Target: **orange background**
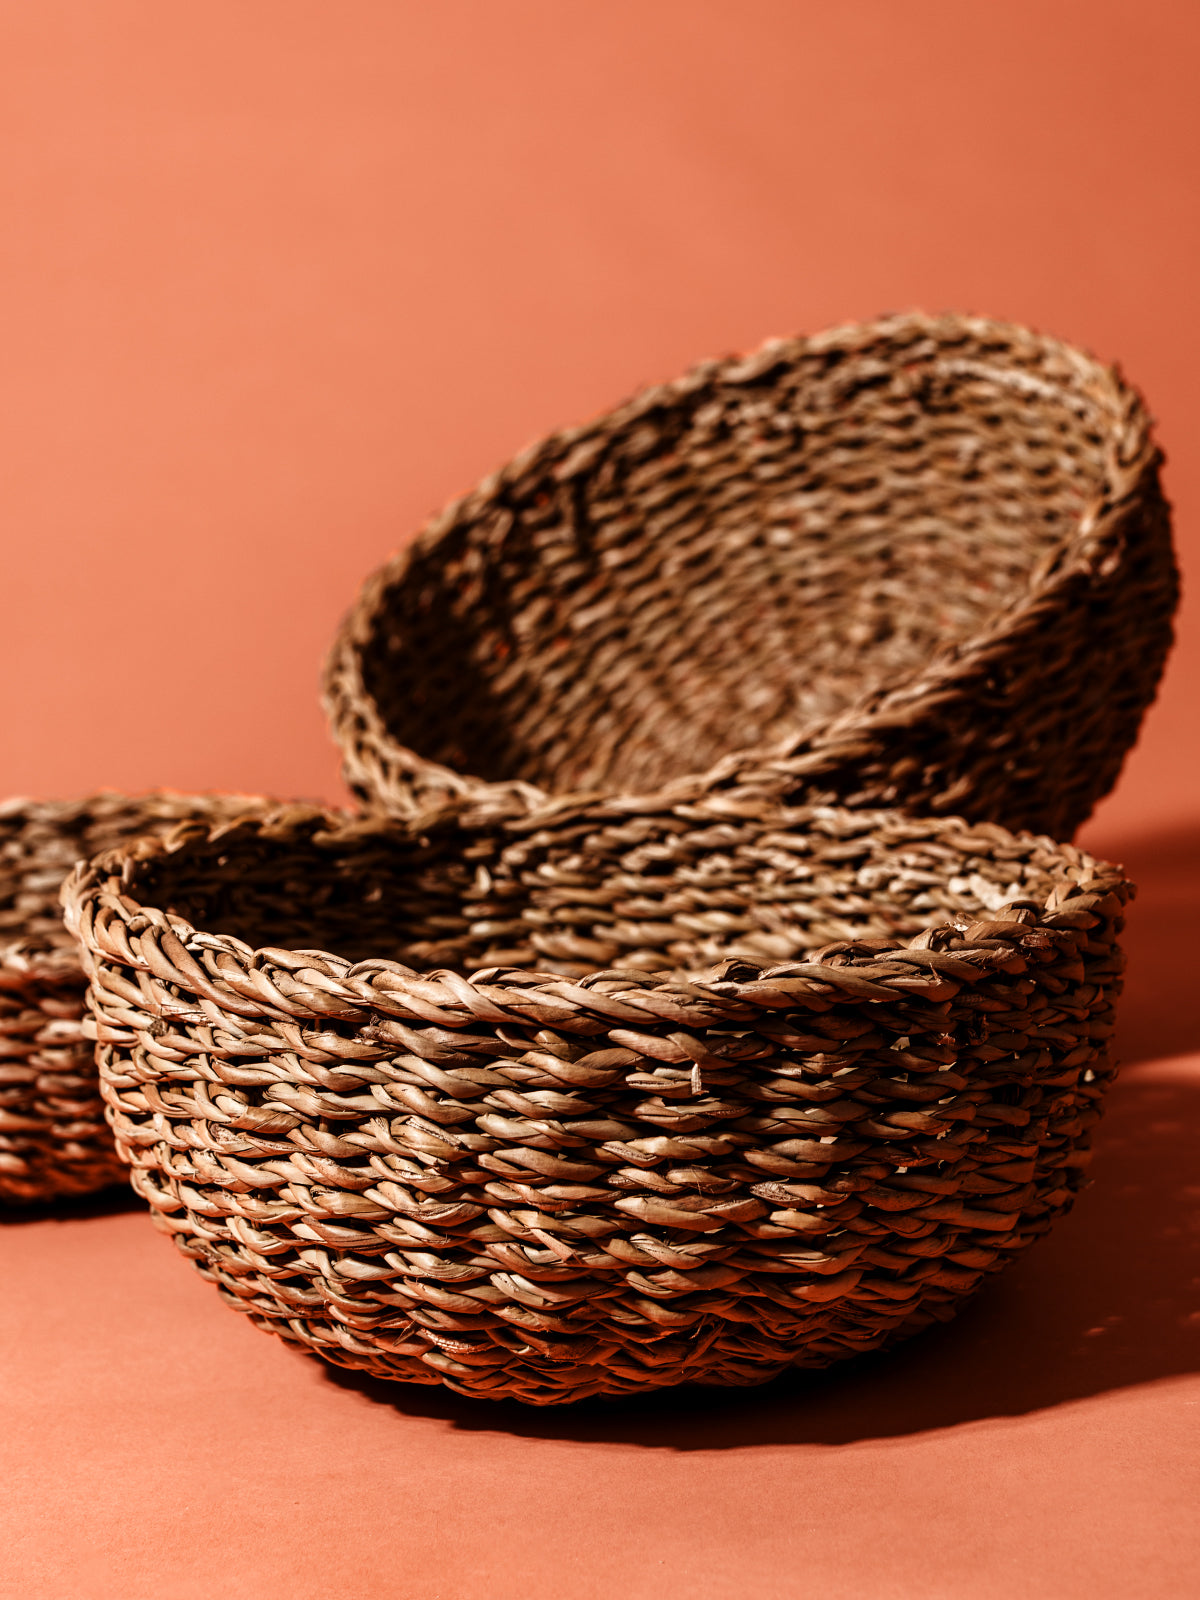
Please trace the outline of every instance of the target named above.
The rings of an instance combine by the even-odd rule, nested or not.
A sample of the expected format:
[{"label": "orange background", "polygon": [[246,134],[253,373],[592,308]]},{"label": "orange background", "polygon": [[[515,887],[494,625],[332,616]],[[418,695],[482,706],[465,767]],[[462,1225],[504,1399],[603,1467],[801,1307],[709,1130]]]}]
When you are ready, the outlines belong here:
[{"label": "orange background", "polygon": [[[0,6],[0,498],[5,524],[0,676],[3,791],[50,795],[161,784],[341,796],[315,697],[320,658],[360,581],[437,506],[544,431],[585,417],[705,356],[893,308],[967,309],[1027,322],[1120,361],[1158,415],[1185,579],[1200,563],[1200,323],[1195,308],[1200,221],[1200,9],[1184,0],[594,0],[205,0],[5,0]],[[1200,1022],[1190,965],[1200,910],[1200,627],[1186,599],[1179,647],[1141,746],[1085,836],[1141,877],[1123,1041],[1132,1068],[1114,1096],[1093,1190],[1055,1236],[952,1326],[868,1368],[766,1395],[673,1399],[604,1412],[536,1414],[336,1377],[230,1316],[135,1212],[60,1212],[0,1226],[1,1595],[193,1600],[539,1600],[546,1595],[729,1599],[1169,1596],[1199,1592],[1200,1242]]]}]

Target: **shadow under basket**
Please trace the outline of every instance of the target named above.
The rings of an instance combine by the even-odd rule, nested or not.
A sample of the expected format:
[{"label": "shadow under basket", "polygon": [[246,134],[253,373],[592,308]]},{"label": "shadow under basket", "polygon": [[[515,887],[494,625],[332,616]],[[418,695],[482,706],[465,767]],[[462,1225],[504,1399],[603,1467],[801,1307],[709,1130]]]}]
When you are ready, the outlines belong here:
[{"label": "shadow under basket", "polygon": [[[1117,940],[1130,887],[1119,871],[1070,846],[960,821],[810,807],[739,819],[681,807],[670,870],[629,843],[618,902],[603,900],[581,836],[573,883],[547,886],[523,839],[445,821],[423,833],[296,808],[145,842],[80,866],[63,890],[68,924],[82,943],[102,1084],[119,1150],[159,1224],[234,1306],[268,1329],[337,1363],[387,1377],[542,1404],[682,1384],[755,1385],[790,1367],[822,1367],[946,1320],[984,1277],[1019,1256],[1073,1201],[1112,1066],[1106,1054],[1122,963]],[[624,916],[660,969],[558,970],[497,963],[489,907],[505,889],[510,922],[594,933],[598,916]],[[620,832],[628,820],[585,817],[581,826]],[[754,959],[764,937],[790,956]]]},{"label": "shadow under basket", "polygon": [[168,832],[182,820],[217,819],[239,814],[256,802],[240,798],[186,796],[161,792],[133,797],[107,792],[72,802],[11,799],[0,806],[0,1204],[36,1202],[90,1193],[127,1179],[103,1115],[91,1043],[82,1036],[85,983],[75,943],[63,927],[59,896],[62,880],[75,863],[143,834]]},{"label": "shadow under basket", "polygon": [[523,453],[438,517],[367,584],[336,640],[326,670],[326,703],[349,785],[368,804],[406,815],[450,796],[472,800],[478,815],[521,814],[564,794],[644,795],[677,802],[748,784],[789,804],[831,802],[960,815],[1068,839],[1114,782],[1161,676],[1178,591],[1157,451],[1143,402],[1114,372],[1069,346],[1019,327],[971,317],[910,314],[768,345],[751,357],[709,362],[582,427],[559,433]]}]

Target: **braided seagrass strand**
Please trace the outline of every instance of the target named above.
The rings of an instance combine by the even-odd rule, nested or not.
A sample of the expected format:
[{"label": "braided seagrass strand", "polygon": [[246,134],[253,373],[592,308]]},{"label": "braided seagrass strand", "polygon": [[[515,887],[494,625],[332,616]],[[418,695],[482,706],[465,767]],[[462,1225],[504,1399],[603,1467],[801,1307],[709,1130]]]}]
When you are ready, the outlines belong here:
[{"label": "braided seagrass strand", "polygon": [[[1110,1069],[1106,1049],[1121,966],[1116,940],[1129,887],[1118,872],[1076,850],[988,826],[823,808],[736,818],[683,806],[662,818],[579,810],[570,867],[529,853],[530,838],[427,816],[422,833],[291,809],[208,833],[194,827],[80,867],[63,891],[68,923],[82,944],[105,1097],[118,1145],[158,1222],[231,1303],[263,1327],[344,1365],[478,1395],[548,1403],[691,1381],[741,1385],[877,1347],[949,1315],[982,1278],[1022,1252],[1072,1201]],[[616,940],[595,887],[619,865],[642,949],[675,972],[583,968],[584,951]],[[503,933],[522,960],[467,972],[496,936],[477,909],[500,892],[527,941]],[[792,942],[792,958],[708,962],[714,949],[761,938]],[[570,946],[559,972],[531,970],[551,920]],[[667,821],[684,845],[661,873]],[[747,928],[736,906],[765,913]]]},{"label": "braided seagrass strand", "polygon": [[326,702],[349,784],[364,800],[405,814],[445,795],[473,796],[482,816],[543,804],[547,792],[699,794],[733,781],[766,783],[788,802],[832,800],[969,816],[1068,838],[1112,784],[1161,674],[1177,592],[1168,520],[1147,413],[1119,376],[1070,347],[1020,328],[976,318],[907,315],[768,346],[750,358],[705,364],[584,427],[557,434],[523,454],[446,511],[366,585],[327,663]]},{"label": "braided seagrass strand", "polygon": [[199,815],[211,820],[241,814],[255,802],[235,797],[198,797],[161,793],[131,797],[104,792],[79,801],[62,802],[13,799],[0,805],[0,1203],[37,1201],[93,1191],[126,1179],[104,1119],[91,1046],[81,1032],[85,985],[76,947],[62,924],[58,889],[75,861],[112,848],[142,832],[161,833]]}]

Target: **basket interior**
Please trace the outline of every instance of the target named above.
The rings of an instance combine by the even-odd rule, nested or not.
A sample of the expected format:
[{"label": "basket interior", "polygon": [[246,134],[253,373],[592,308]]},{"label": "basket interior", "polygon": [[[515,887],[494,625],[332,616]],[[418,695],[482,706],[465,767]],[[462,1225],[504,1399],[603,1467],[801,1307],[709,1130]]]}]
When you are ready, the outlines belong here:
[{"label": "basket interior", "polygon": [[397,832],[359,830],[297,839],[239,827],[134,864],[126,892],[143,905],[169,911],[207,933],[230,935],[252,947],[326,951],[349,961],[391,959],[415,969],[450,968],[466,975],[487,967],[516,967],[580,977],[615,968],[687,975],[734,956],[764,966],[800,959],[841,941],[904,943],[923,930],[988,913],[1014,901],[1039,906],[1068,869],[1047,841],[1006,836],[1004,846],[964,827],[957,847],[940,831],[887,814],[815,812],[798,831],[760,834],[756,843],[725,851],[711,838],[629,850],[618,871],[590,871],[579,856],[558,884],[528,847],[485,841],[465,850],[461,838],[412,840]]},{"label": "basket interior", "polygon": [[1106,391],[1058,346],[975,324],[901,325],[901,332],[854,350],[791,343],[750,373],[726,364],[584,437],[569,460],[547,448],[507,473],[498,489],[470,498],[449,530],[413,548],[383,593],[360,656],[364,686],[391,738],[426,759],[485,780],[525,779],[555,794],[596,788],[641,792],[708,766],[732,751],[779,743],[883,690],[906,683],[939,652],[986,629],[1028,591],[1032,574],[1063,551],[1105,479]]}]

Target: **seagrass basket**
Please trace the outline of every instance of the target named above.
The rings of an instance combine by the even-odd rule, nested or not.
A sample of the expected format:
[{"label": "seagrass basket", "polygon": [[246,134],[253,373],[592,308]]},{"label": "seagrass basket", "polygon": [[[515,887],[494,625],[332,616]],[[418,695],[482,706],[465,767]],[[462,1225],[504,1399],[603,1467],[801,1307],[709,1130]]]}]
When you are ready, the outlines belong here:
[{"label": "seagrass basket", "polygon": [[193,797],[161,792],[133,797],[107,792],[69,803],[16,798],[0,804],[0,1203],[39,1201],[94,1191],[127,1178],[104,1120],[91,1044],[81,1033],[85,983],[74,941],[63,927],[58,895],[63,879],[77,860],[114,847],[142,832],[163,833],[187,818],[213,819],[240,814],[255,802],[235,797]]},{"label": "seagrass basket", "polygon": [[81,941],[104,1096],[120,1152],[159,1224],[232,1305],[286,1340],[380,1376],[543,1404],[691,1382],[741,1386],[874,1349],[948,1317],[982,1279],[1019,1255],[1072,1203],[1111,1068],[1107,1048],[1122,963],[1117,938],[1130,888],[1119,871],[1072,847],[988,825],[823,807],[732,810],[718,803],[676,806],[660,817],[582,805],[571,815],[572,864],[561,866],[563,815],[549,835],[471,825],[452,811],[415,829],[294,808],[135,844],[78,867],[62,893],[68,925]]},{"label": "seagrass basket", "polygon": [[1065,344],[1010,325],[969,317],[909,314],[766,346],[749,358],[709,362],[600,418],[531,447],[443,513],[367,583],[336,641],[326,669],[326,704],[351,788],[366,802],[406,814],[451,795],[473,799],[478,815],[508,814],[572,792],[694,798],[733,783],[771,788],[786,803],[831,801],[964,816],[1069,838],[1113,783],[1161,675],[1177,593],[1169,526],[1147,411],[1119,375]]}]

